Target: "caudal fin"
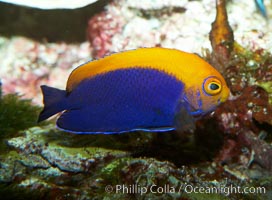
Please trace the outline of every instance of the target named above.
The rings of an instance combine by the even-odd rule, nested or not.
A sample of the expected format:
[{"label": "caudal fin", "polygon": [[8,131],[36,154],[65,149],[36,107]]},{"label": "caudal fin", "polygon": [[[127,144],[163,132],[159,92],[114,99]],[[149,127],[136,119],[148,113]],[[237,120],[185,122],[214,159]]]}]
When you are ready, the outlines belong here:
[{"label": "caudal fin", "polygon": [[45,85],[42,85],[41,88],[43,94],[43,98],[44,108],[40,114],[38,119],[38,123],[39,122],[43,121],[57,113],[62,111],[66,109],[66,92],[67,91],[58,89],[51,87],[49,87]]}]

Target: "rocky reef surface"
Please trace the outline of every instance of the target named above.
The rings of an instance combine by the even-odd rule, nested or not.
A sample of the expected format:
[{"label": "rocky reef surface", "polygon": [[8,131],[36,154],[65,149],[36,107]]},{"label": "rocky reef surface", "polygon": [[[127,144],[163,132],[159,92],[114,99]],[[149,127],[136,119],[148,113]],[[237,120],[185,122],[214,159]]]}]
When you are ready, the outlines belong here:
[{"label": "rocky reef surface", "polygon": [[[178,166],[171,162],[150,157],[140,157],[135,155],[155,141],[154,135],[149,136],[144,133],[132,133],[125,135],[106,136],[102,135],[83,136],[73,135],[56,131],[52,125],[47,125],[43,127],[34,127],[21,132],[21,136],[5,140],[9,148],[6,153],[1,155],[0,177],[2,193],[10,195],[8,199],[18,198],[19,194],[22,198],[63,199],[144,199],[148,198],[163,199],[201,199],[206,197],[220,199],[240,199],[269,199],[268,188],[272,186],[270,180],[263,177],[261,182],[254,180],[257,176],[265,176],[258,173],[258,169],[233,169],[229,166],[220,167],[217,162],[202,162],[194,165]],[[243,190],[235,192],[229,190],[235,188],[251,188],[251,192],[242,195]],[[192,188],[202,188],[202,193],[197,189],[195,193]],[[267,193],[261,194],[264,187]],[[14,192],[10,194],[11,184]],[[14,190],[17,187],[25,190]],[[180,157],[189,153],[181,153]],[[127,140],[127,144],[121,141]],[[139,141],[133,144],[133,140]],[[197,152],[191,152],[192,155]]]}]

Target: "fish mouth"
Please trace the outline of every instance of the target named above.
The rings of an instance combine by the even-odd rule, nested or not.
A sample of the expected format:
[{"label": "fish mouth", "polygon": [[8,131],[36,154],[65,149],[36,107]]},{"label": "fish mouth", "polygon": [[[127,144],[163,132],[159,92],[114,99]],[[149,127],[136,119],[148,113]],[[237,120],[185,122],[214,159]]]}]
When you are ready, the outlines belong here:
[{"label": "fish mouth", "polygon": [[195,118],[196,119],[197,119],[203,116],[205,113],[204,114],[202,110],[196,110],[189,113]]},{"label": "fish mouth", "polygon": [[190,105],[189,108],[189,112],[191,116],[192,114],[192,116],[197,118],[202,116],[202,115],[206,113],[202,110],[204,109],[198,108],[193,107],[195,106]]}]

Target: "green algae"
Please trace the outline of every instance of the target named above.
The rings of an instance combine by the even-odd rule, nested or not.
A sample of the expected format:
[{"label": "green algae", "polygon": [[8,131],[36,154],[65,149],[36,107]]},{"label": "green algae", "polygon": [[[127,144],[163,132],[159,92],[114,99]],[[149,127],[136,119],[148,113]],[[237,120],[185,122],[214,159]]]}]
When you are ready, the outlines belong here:
[{"label": "green algae", "polygon": [[22,130],[26,129],[35,125],[40,108],[31,104],[31,100],[27,99],[20,99],[19,95],[13,94],[9,94],[1,97],[0,102],[0,127],[1,133],[0,138],[11,137],[19,131]]},{"label": "green algae", "polygon": [[152,134],[144,132],[137,132],[118,134],[74,134],[66,132],[60,131],[51,123],[46,127],[42,125],[42,129],[48,129],[47,133],[43,139],[49,143],[54,143],[61,146],[74,148],[85,147],[85,148],[92,147],[108,149],[114,150],[125,151],[134,151],[132,152],[138,151],[144,147],[149,145],[152,140],[157,134]]},{"label": "green algae", "polygon": [[260,82],[256,84],[261,87],[268,93],[269,101],[270,105],[272,105],[272,81],[269,81],[265,82]]},{"label": "green algae", "polygon": [[129,157],[124,157],[126,158],[122,158],[114,160],[102,168],[98,174],[102,177],[104,181],[109,183],[112,185],[116,185],[121,183],[122,182],[120,177],[120,173],[123,168],[131,161],[131,158]]},{"label": "green algae", "polygon": [[41,109],[37,106],[33,105],[32,104],[30,99],[22,99],[16,94],[11,94],[3,95],[2,97],[2,92],[0,88],[0,132],[1,130],[0,137],[0,151],[1,153],[6,150],[6,145],[4,139],[13,137],[19,134],[20,131],[36,125],[36,122],[38,114],[40,110]]}]

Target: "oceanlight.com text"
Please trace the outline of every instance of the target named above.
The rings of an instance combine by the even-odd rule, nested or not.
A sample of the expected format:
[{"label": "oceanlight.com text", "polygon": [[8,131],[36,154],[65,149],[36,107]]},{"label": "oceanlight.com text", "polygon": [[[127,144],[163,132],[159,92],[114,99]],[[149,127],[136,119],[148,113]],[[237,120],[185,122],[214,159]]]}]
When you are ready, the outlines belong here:
[{"label": "oceanlight.com text", "polygon": [[207,186],[203,187],[199,186],[195,186],[188,184],[183,184],[178,187],[174,187],[167,184],[163,186],[159,186],[155,184],[152,185],[147,187],[148,186],[143,186],[136,184],[129,185],[121,184],[119,185],[107,185],[104,190],[108,193],[134,194],[138,194],[143,195],[149,193],[157,194],[170,193],[185,193],[189,194],[191,193],[212,194],[222,194],[226,196],[230,195],[231,194],[265,194],[266,192],[266,188],[264,187],[243,187],[230,185],[226,186],[217,186],[211,187]]}]

